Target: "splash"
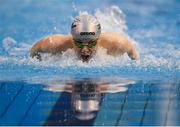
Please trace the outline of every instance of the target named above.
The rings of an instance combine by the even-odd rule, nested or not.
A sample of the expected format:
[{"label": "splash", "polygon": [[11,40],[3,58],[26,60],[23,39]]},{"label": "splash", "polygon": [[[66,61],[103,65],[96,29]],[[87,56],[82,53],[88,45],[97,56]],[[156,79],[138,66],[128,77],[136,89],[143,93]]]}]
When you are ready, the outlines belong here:
[{"label": "splash", "polygon": [[21,56],[25,56],[28,51],[29,53],[29,50],[31,46],[30,44],[22,43],[18,44],[16,40],[14,38],[10,37],[7,37],[3,39],[2,43],[2,47],[6,56],[13,56],[11,57],[15,56],[13,57]]},{"label": "splash", "polygon": [[117,32],[124,33],[125,30],[127,30],[126,22],[125,18],[125,14],[122,11],[118,6],[111,6],[111,7],[104,10],[100,10],[98,9],[95,14],[95,15],[98,19],[100,22],[102,27],[102,31],[105,32]]},{"label": "splash", "polygon": [[[102,32],[111,31],[115,31],[126,36],[135,43],[140,53],[141,58],[137,61],[131,61],[127,54],[120,56],[115,57],[108,55],[106,49],[100,48],[97,51],[96,55],[88,63],[84,63],[78,59],[73,50],[70,49],[60,55],[42,54],[42,60],[40,63],[37,59],[33,59],[29,57],[29,51],[32,45],[24,43],[17,42],[14,38],[10,37],[5,38],[2,42],[3,46],[3,52],[0,56],[0,64],[12,65],[16,69],[16,65],[21,66],[27,66],[35,69],[29,70],[29,76],[32,73],[38,73],[33,71],[39,69],[42,73],[38,76],[43,75],[44,69],[48,71],[48,75],[51,75],[49,70],[53,69],[52,75],[58,74],[67,75],[90,76],[103,75],[117,75],[122,74],[138,76],[140,75],[144,76],[144,74],[156,75],[158,73],[163,76],[169,73],[175,75],[179,75],[175,72],[179,72],[180,68],[180,51],[178,46],[171,44],[164,45],[162,46],[154,42],[149,45],[144,42],[138,42],[134,40],[125,33],[128,28],[126,24],[125,15],[122,11],[118,6],[112,6],[104,10],[98,9],[94,14],[100,22],[102,27]],[[148,38],[154,37],[156,31],[152,31],[144,32]],[[143,34],[141,35],[138,30],[134,32],[136,38],[143,38]],[[89,13],[87,12],[80,12],[83,13]]]}]

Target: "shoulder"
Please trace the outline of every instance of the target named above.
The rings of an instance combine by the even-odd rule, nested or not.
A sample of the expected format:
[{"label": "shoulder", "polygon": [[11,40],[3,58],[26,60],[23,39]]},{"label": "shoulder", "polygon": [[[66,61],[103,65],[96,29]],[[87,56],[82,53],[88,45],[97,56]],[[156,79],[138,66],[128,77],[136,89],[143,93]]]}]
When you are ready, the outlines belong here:
[{"label": "shoulder", "polygon": [[127,38],[126,36],[117,32],[104,32],[106,33],[101,33],[100,38],[100,39],[105,40],[110,40],[108,41],[117,40],[115,41],[119,40],[123,40]]},{"label": "shoulder", "polygon": [[73,41],[72,35],[70,34],[65,35],[61,34],[52,34],[54,35],[49,35],[44,37],[39,41],[42,42],[48,42],[54,44],[55,44],[58,43],[56,44],[62,43],[60,44],[65,43],[72,43]]},{"label": "shoulder", "polygon": [[54,35],[50,35],[43,37],[45,38],[42,38],[46,40],[47,39],[60,40],[58,39],[63,40],[61,39],[66,40],[72,40],[72,35],[70,34],[65,35],[61,34],[52,34]]},{"label": "shoulder", "polygon": [[104,32],[106,33],[101,33],[98,42],[99,40],[99,45],[105,47],[106,47],[107,44],[108,46],[112,44],[113,44],[113,45],[118,43],[122,43],[126,41],[126,37],[119,33],[115,32]]}]

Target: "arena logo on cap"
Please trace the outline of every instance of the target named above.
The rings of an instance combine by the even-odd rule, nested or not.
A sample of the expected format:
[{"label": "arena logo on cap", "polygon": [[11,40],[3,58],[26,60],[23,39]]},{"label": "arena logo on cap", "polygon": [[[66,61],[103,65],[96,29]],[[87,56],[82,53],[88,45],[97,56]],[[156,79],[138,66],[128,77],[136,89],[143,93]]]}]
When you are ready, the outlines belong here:
[{"label": "arena logo on cap", "polygon": [[95,35],[95,32],[81,32],[80,35]]}]

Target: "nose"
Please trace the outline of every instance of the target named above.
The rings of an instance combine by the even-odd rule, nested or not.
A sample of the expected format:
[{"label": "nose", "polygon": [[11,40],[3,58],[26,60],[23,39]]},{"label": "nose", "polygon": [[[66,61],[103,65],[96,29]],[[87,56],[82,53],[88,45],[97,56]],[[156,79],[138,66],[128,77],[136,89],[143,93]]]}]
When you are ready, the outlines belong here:
[{"label": "nose", "polygon": [[85,47],[84,45],[81,51],[81,54],[84,55],[90,55],[90,48],[89,50],[88,46],[85,45]]}]

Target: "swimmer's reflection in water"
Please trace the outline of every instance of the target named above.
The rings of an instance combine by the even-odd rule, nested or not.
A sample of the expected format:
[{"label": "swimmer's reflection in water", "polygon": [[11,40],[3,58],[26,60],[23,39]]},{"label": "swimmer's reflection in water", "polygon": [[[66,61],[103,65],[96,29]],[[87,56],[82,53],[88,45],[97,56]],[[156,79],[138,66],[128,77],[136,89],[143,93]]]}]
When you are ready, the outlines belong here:
[{"label": "swimmer's reflection in water", "polygon": [[[56,112],[56,114],[60,114],[61,116],[57,116],[58,117],[55,122],[51,120],[51,114],[44,125],[93,125],[95,119],[98,111],[99,111],[103,98],[105,94],[103,93],[108,93],[125,92],[127,89],[126,85],[132,84],[136,83],[134,81],[121,79],[116,81],[117,80],[109,81],[105,81],[105,79],[96,80],[90,79],[83,79],[85,80],[74,81],[70,81],[70,83],[60,84],[49,84],[46,90],[56,92],[62,92],[62,95],[61,93],[58,101],[57,100],[57,107],[55,103],[54,110],[57,111],[56,109],[58,108],[67,107],[63,109],[63,113]],[[65,98],[63,97],[69,98],[68,101],[69,106],[68,106],[58,105],[58,103],[62,101],[60,98]],[[63,114],[63,120],[61,119],[60,121],[60,117],[62,117]],[[64,102],[62,102],[66,104],[68,103]],[[65,101],[64,99],[62,100]],[[70,108],[69,110],[68,107]]]},{"label": "swimmer's reflection in water", "polygon": [[77,119],[84,120],[88,120],[93,119],[96,115],[96,113],[99,109],[101,97],[100,89],[99,89],[97,84],[94,84],[89,80],[85,81],[80,81],[73,85],[72,94],[72,105],[74,112],[74,114]]}]

